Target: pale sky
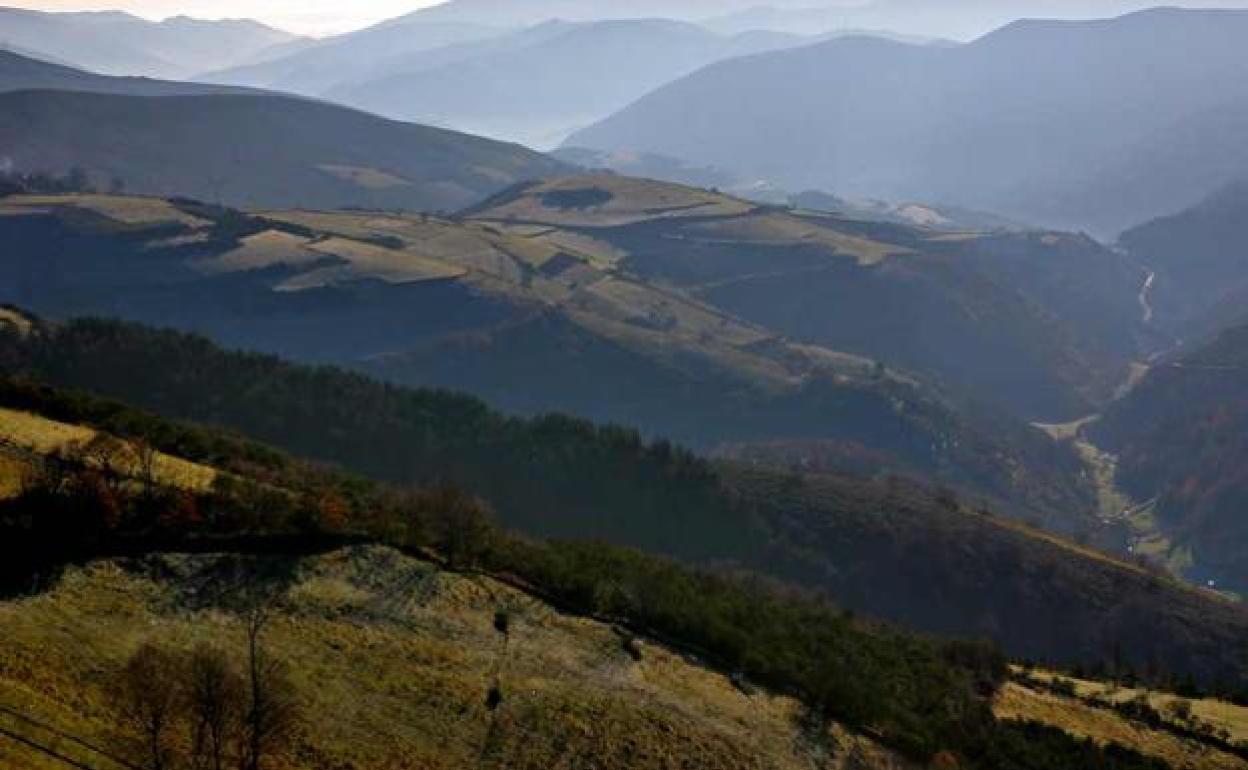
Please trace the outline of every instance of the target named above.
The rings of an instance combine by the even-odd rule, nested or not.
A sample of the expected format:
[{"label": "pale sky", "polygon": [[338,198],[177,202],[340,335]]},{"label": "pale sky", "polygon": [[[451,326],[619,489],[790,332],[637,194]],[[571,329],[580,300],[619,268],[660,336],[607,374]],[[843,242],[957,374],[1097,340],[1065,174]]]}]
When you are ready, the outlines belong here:
[{"label": "pale sky", "polygon": [[324,35],[355,29],[423,7],[436,4],[439,0],[0,0],[0,5],[50,11],[95,10],[123,10],[151,19],[160,19],[181,14],[207,19],[234,18],[254,18],[277,27],[304,34]]}]

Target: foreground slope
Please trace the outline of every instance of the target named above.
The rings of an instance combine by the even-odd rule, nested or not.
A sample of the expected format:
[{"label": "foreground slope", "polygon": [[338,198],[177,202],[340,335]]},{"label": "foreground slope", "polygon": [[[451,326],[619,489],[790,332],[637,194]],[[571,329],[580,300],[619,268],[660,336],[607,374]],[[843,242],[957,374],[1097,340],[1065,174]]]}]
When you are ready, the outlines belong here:
[{"label": "foreground slope", "polygon": [[250,206],[309,206],[331,208],[353,205],[422,210],[449,209],[467,205],[520,180],[561,172],[562,164],[523,148],[437,129],[394,122],[336,106],[272,94],[145,97],[48,91],[28,91],[0,95],[0,144],[16,169],[62,173],[77,166],[101,187],[113,178],[122,180],[128,190],[144,194],[181,195]]},{"label": "foreground slope", "polygon": [[[457,481],[492,502],[504,524],[538,536],[593,539],[648,549],[696,563],[735,564],[825,592],[847,608],[935,632],[995,638],[1013,655],[1091,665],[1121,658],[1140,670],[1157,660],[1169,671],[1233,689],[1248,682],[1248,614],[1238,605],[1089,549],[961,505],[955,498],[902,482],[831,476],[819,477],[711,466],[664,442],[645,445],[634,432],[555,417],[527,420],[506,419],[472,399],[444,393],[396,389],[333,370],[292,367],[261,356],[222,353],[201,340],[106,323],[89,323],[6,336],[0,356],[6,367],[67,387],[92,389],[173,416],[222,425],[308,456],[391,481]],[[6,389],[5,406],[115,430],[144,424],[123,410],[12,385]],[[161,431],[170,446],[204,446]]]},{"label": "foreground slope", "polygon": [[1244,173],[1248,159],[1238,138],[1248,117],[1248,73],[1242,51],[1248,36],[1248,11],[1157,9],[1102,22],[1019,21],[966,45],[949,47],[911,45],[859,38],[721,62],[660,89],[603,122],[571,137],[569,146],[658,153],[774,181],[787,189],[828,189],[846,195],[955,204],[999,213],[1019,220],[1110,235],[1146,219],[1171,212]]},{"label": "foreground slope", "polygon": [[[49,593],[0,605],[0,619],[8,632],[0,644],[0,727],[32,743],[0,742],[0,759],[33,770],[63,767],[37,746],[92,765],[126,752],[109,680],[140,644],[154,640],[179,650],[206,644],[230,650],[242,643],[242,621],[231,612],[234,601],[258,585],[272,585],[281,607],[264,637],[269,653],[292,663],[306,723],[291,752],[303,767],[544,767],[592,763],[603,768],[669,768],[695,758],[699,768],[904,770],[922,765],[836,723],[814,724],[800,702],[753,687],[647,638],[624,643],[617,627],[561,612],[537,597],[495,580],[452,573],[381,547],[365,545],[301,558],[160,554],[136,559],[98,561],[68,572]],[[1006,684],[995,707],[1001,718],[1037,721],[1191,770],[1232,770],[1248,766],[1242,758],[1132,722],[1109,708],[1084,705],[1023,684]],[[505,635],[497,629],[499,612],[509,617]],[[499,706],[486,705],[491,691],[503,694]],[[1026,767],[1050,767],[1035,759]]]},{"label": "foreground slope", "polygon": [[[508,411],[529,414],[556,411],[629,425],[701,447],[779,439],[830,442],[843,462],[830,466],[937,479],[1069,531],[1100,528],[1090,516],[1091,491],[1075,455],[1014,418],[954,401],[939,389],[864,357],[788,337],[782,332],[751,323],[630,266],[637,260],[595,232],[541,225],[359,212],[269,211],[255,217],[192,202],[106,196],[8,198],[0,229],[19,249],[0,265],[4,295],[53,316],[112,315],[205,332],[226,345],[273,352],[307,361],[346,364],[394,382],[469,391]],[[707,201],[727,225],[752,222],[752,204],[689,189],[619,179],[616,186],[636,186],[633,219],[681,222]],[[836,243],[884,251],[892,247],[829,229],[814,259],[836,268],[845,263]],[[586,216],[619,217],[610,206],[597,213],[561,211],[571,224]],[[806,260],[801,248],[776,247]],[[669,264],[680,266],[682,250],[670,255]]]},{"label": "foreground slope", "polygon": [[[263,657],[287,673],[299,728],[273,749],[301,766],[373,766],[431,752],[523,766],[592,755],[607,766],[668,766],[696,755],[701,765],[890,768],[936,764],[972,768],[1163,768],[1160,760],[1197,768],[1236,767],[1233,745],[1163,719],[1110,733],[1100,727],[1122,717],[1094,701],[1056,709],[1030,676],[1010,683],[1003,659],[987,645],[926,639],[836,610],[757,579],[695,572],[674,563],[598,543],[541,543],[480,529],[464,512],[481,504],[451,490],[399,492],[295,460],[219,431],[162,421],[118,404],[8,381],[3,401],[112,428],[125,440],[150,440],[222,464],[212,488],[193,491],[115,475],[96,452],[79,461],[59,452],[39,463],[20,497],[0,502],[0,530],[17,549],[2,571],[4,589],[31,586],[35,594],[0,604],[6,635],[0,643],[0,753],[31,768],[55,762],[143,762],[147,744],[119,717],[123,662],[141,645],[161,649],[173,665],[142,681],[176,688],[187,655],[246,649],[241,627],[258,619]],[[192,726],[178,710],[164,745],[174,756],[188,752]],[[86,567],[48,570],[69,557]],[[429,565],[440,556],[460,573]],[[376,542],[405,547],[409,558]],[[792,695],[778,699],[758,684]]]},{"label": "foreground slope", "polygon": [[[638,641],[634,659],[609,625],[566,615],[534,597],[491,579],[456,575],[379,547],[362,547],[307,557],[155,556],[140,560],[99,562],[70,572],[52,592],[18,602],[0,602],[0,726],[96,764],[102,756],[56,737],[55,729],[102,747],[115,745],[121,719],[109,694],[109,677],[144,640],[185,647],[206,643],[231,649],[243,643],[241,621],[229,614],[230,600],[284,572],[291,577],[279,585],[283,608],[265,636],[271,654],[294,663],[308,721],[294,751],[305,768],[380,767],[460,768],[581,766],[588,761],[605,768],[662,768],[695,756],[703,768],[809,768],[814,766],[896,770],[915,766],[878,744],[833,725],[825,735],[803,733],[800,703],[759,690],[744,693],[727,678],[657,644]],[[28,746],[0,743],[0,761],[33,770],[60,766]],[[492,686],[503,691],[503,703],[493,711],[485,703]],[[495,630],[495,615],[509,614],[508,634]],[[818,764],[831,745],[838,747],[831,765]]]}]

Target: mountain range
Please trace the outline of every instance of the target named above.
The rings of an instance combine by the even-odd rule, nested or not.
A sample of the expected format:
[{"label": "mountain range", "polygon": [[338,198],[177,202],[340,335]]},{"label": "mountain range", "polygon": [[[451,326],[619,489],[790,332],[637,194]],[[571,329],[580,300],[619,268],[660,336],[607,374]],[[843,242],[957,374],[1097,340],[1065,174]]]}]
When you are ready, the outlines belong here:
[{"label": "mountain range", "polygon": [[402,20],[339,38],[259,65],[201,75],[200,81],[281,89],[324,98],[394,118],[438,125],[543,148],[556,146],[571,133],[614,112],[661,85],[721,59],[800,44],[804,38],[765,31],[724,37],[689,23],[661,19],[578,22],[553,21],[509,33],[471,25]]},{"label": "mountain range", "polygon": [[1248,64],[1240,54],[1248,37],[1248,11],[1157,9],[1101,21],[1018,21],[963,46],[910,45],[870,38],[845,39],[717,63],[653,92],[608,119],[571,137],[567,145],[614,152],[651,152],[768,180],[790,190],[825,189],[843,195],[952,204],[994,212],[1023,221],[1107,235],[1178,209],[1242,175],[1248,165],[1239,137],[1248,111]]},{"label": "mountain range", "polygon": [[103,74],[168,78],[185,78],[196,73],[264,58],[266,52],[297,42],[297,36],[248,20],[207,21],[178,16],[156,23],[123,12],[102,12],[50,13],[14,8],[0,8],[0,49],[14,46],[13,50]]}]

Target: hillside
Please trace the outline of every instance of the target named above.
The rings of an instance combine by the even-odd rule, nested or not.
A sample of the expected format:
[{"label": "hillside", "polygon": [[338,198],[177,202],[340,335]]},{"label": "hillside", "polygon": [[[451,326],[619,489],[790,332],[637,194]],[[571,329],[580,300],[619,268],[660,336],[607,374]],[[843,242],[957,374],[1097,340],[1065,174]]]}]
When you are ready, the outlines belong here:
[{"label": "hillside", "polygon": [[[460,576],[381,548],[354,548],[301,559],[253,559],[232,563],[226,557],[159,555],[139,560],[97,562],[69,573],[52,592],[23,602],[0,604],[7,634],[0,646],[2,728],[92,763],[102,756],[63,737],[68,734],[99,747],[116,743],[118,717],[108,695],[108,677],[145,638],[183,647],[206,643],[228,649],[241,643],[242,624],[214,607],[241,590],[240,581],[281,569],[294,575],[282,589],[282,611],[266,638],[274,654],[295,662],[309,723],[295,750],[308,767],[379,766],[399,754],[418,767],[529,767],[593,757],[600,767],[662,767],[696,752],[700,768],[838,768],[899,770],[917,765],[834,723],[820,732],[804,726],[801,704],[757,689],[744,691],[723,675],[651,641],[636,641],[634,659],[610,626],[558,612],[537,598],[490,579]],[[1076,715],[1077,728],[1193,770],[1243,768],[1244,761],[1133,723],[1108,709],[1091,709],[1037,689],[1008,684],[1001,695],[997,713],[1055,723]],[[0,760],[33,770],[62,767],[26,745],[0,743]],[[505,696],[495,712],[485,706],[486,695],[496,682]],[[510,618],[505,638],[493,626],[500,607]],[[196,597],[207,589],[215,599],[206,602]],[[1099,733],[1105,722],[1120,729]]]},{"label": "hillside", "polygon": [[[1208,748],[1217,731],[1176,740],[1166,722],[1102,735],[1090,719],[1073,730],[1113,744],[1102,750],[1066,737],[1063,715],[1079,707],[1103,711],[1101,722],[1123,718],[1093,701],[1056,710],[1046,690],[1027,678],[1011,684],[999,655],[982,644],[928,640],[846,614],[755,579],[694,572],[669,562],[603,545],[532,542],[482,528],[470,516],[481,505],[453,491],[388,490],[286,457],[218,431],[164,422],[115,403],[8,382],[3,398],[73,422],[87,417],[126,436],[148,437],[199,462],[211,456],[246,475],[219,472],[211,489],[164,491],[161,482],[113,485],[108,468],[51,458],[20,498],[0,502],[0,530],[23,558],[5,563],[3,586],[34,584],[34,594],[0,604],[7,633],[0,645],[0,730],[8,739],[0,750],[35,768],[50,757],[141,762],[145,746],[121,716],[125,658],[145,644],[174,657],[162,676],[176,677],[183,656],[226,655],[256,628],[269,681],[284,682],[299,727],[268,748],[311,767],[371,766],[396,752],[475,752],[480,761],[550,761],[593,753],[599,761],[667,763],[693,753],[728,766],[787,766],[905,767],[944,755],[966,768],[1162,768],[1148,756],[1199,768],[1242,767]],[[157,741],[176,754],[190,749],[177,731]],[[86,565],[48,572],[38,554]],[[418,560],[367,542],[399,545]],[[1218,720],[1238,719],[1229,705],[1218,709]],[[33,584],[20,572],[26,564],[39,571]],[[434,553],[453,571],[428,563]]]},{"label": "hillside", "polygon": [[159,98],[47,91],[0,94],[0,143],[15,169],[60,173],[79,166],[103,187],[111,177],[123,180],[128,190],[141,194],[182,195],[246,206],[305,206],[329,208],[355,205],[419,210],[452,209],[467,205],[520,180],[561,172],[563,165],[520,147],[421,126],[398,123],[332,105],[276,95],[175,96]]},{"label": "hillside", "polygon": [[[254,355],[221,353],[203,341],[105,323],[86,323],[5,338],[0,357],[8,370],[27,373],[65,387],[86,388],[173,416],[221,425],[301,454],[393,482],[458,482],[490,501],[505,526],[543,537],[603,540],[703,563],[738,565],[825,592],[844,607],[938,633],[993,637],[1015,656],[1101,666],[1114,655],[1141,671],[1153,661],[1178,674],[1236,689],[1248,675],[1248,617],[1239,606],[1099,553],[970,508],[946,492],[934,492],[897,479],[874,481],[846,476],[809,477],[707,464],[665,442],[644,443],[631,431],[553,417],[530,420],[506,419],[474,400],[441,392],[405,391],[326,369],[303,369]],[[289,474],[277,460],[254,448],[177,431],[146,429],[150,421],[112,405],[59,396],[15,384],[6,389],[4,406],[114,431],[161,437],[157,447],[197,461],[251,457],[226,469],[274,467],[278,483]]]},{"label": "hillside", "polygon": [[[831,745],[837,747],[854,759],[854,767],[887,770],[914,766],[870,740],[833,725],[824,736],[802,732],[800,704],[756,690],[747,696],[726,677],[655,644],[638,642],[639,661],[632,658],[610,626],[562,614],[541,601],[495,581],[452,574],[384,549],[357,548],[309,558],[231,561],[228,557],[156,556],[143,560],[96,563],[68,574],[53,592],[18,603],[0,603],[0,621],[6,630],[0,649],[0,725],[95,764],[101,755],[60,739],[54,729],[103,747],[115,744],[120,718],[109,697],[107,678],[145,638],[188,648],[206,642],[229,650],[242,642],[241,622],[222,614],[230,594],[242,593],[244,580],[280,569],[293,575],[282,587],[283,609],[266,637],[272,653],[294,663],[309,722],[293,751],[304,768],[397,767],[424,768],[578,766],[590,756],[599,768],[659,768],[693,755],[704,768],[810,768]],[[0,763],[32,770],[60,769],[60,765],[21,744],[0,743]],[[496,683],[505,695],[496,711],[486,707],[487,694]],[[509,634],[501,635],[493,625],[496,612],[510,613]],[[220,598],[206,603],[195,596],[205,590]]]},{"label": "hillside", "polygon": [[1216,330],[1244,320],[1244,302],[1248,297],[1248,280],[1244,277],[1248,262],[1248,237],[1243,226],[1248,216],[1248,183],[1240,182],[1222,189],[1190,208],[1134,227],[1120,235],[1120,243],[1135,259],[1156,273],[1149,297],[1155,322],[1188,339],[1205,337]]},{"label": "hillside", "polygon": [[146,96],[161,96],[250,92],[250,89],[160,80],[136,77],[117,77],[94,74],[67,66],[42,60],[6,50],[0,50],[0,93],[27,90],[62,90]]},{"label": "hillside", "polygon": [[826,189],[851,197],[930,201],[990,211],[1022,221],[1111,235],[1149,218],[1175,211],[1244,173],[1248,165],[1239,137],[1244,127],[1248,66],[1240,53],[1248,36],[1248,11],[1156,9],[1105,21],[1018,21],[961,47],[922,46],[859,37],[721,62],[655,91],[603,122],[573,136],[567,145],[610,151],[651,152],[769,180],[787,189]]},{"label": "hillside", "polygon": [[[655,283],[674,286],[722,310],[798,340],[860,355],[949,383],[985,402],[1000,404],[1028,420],[1073,419],[1094,411],[1115,391],[1130,361],[1150,344],[1137,298],[1146,275],[1136,265],[1083,236],[1043,232],[945,233],[917,227],[857,221],[839,215],[761,206],[678,186],[599,175],[561,179],[509,191],[471,211],[473,219],[563,227],[606,242],[625,255],[621,268]],[[664,201],[678,216],[660,211],[654,201]]]},{"label": "hillside", "polygon": [[1098,443],[1118,455],[1120,481],[1136,500],[1153,502],[1159,525],[1172,541],[1171,551],[1183,554],[1191,578],[1210,582],[1233,592],[1248,592],[1248,524],[1243,515],[1243,502],[1248,491],[1244,471],[1248,448],[1244,441],[1248,424],[1248,405],[1243,398],[1248,389],[1248,329],[1241,326],[1223,331],[1211,344],[1157,362],[1143,381],[1121,402],[1115,405],[1091,430]]},{"label": "hillside", "polygon": [[205,21],[179,16],[155,23],[123,12],[49,13],[16,8],[0,8],[0,40],[91,71],[109,75],[183,78],[197,72],[243,63],[261,56],[272,47],[294,43],[298,37],[252,21],[240,20]]},{"label": "hillside", "polygon": [[[0,231],[21,249],[0,266],[4,296],[55,317],[116,316],[204,332],[228,346],[272,352],[306,361],[343,364],[401,384],[442,387],[471,392],[510,412],[533,414],[555,411],[631,426],[703,448],[778,438],[837,441],[852,468],[869,455],[879,476],[891,473],[935,479],[1067,532],[1101,528],[1090,516],[1092,492],[1073,453],[1018,420],[953,398],[904,372],[878,366],[875,359],[823,347],[738,318],[659,279],[644,279],[632,256],[595,232],[476,219],[465,220],[362,212],[269,211],[258,218],[187,202],[102,196],[8,198]],[[612,184],[640,193],[617,215],[619,201],[596,212],[559,211],[573,225],[587,217],[678,223],[690,220],[691,206],[710,201],[725,224],[753,221],[753,204],[698,191],[616,178]],[[776,244],[804,266],[812,259],[841,264],[836,244],[887,251],[891,246],[830,229],[822,232],[829,245],[812,255]]]}]

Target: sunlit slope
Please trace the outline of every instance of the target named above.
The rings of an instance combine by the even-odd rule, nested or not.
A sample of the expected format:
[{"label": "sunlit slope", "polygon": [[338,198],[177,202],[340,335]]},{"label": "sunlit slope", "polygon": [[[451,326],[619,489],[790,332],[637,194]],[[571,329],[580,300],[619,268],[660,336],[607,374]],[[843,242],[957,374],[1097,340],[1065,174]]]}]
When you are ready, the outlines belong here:
[{"label": "sunlit slope", "polygon": [[[185,650],[205,641],[229,650],[243,643],[241,621],[225,608],[243,591],[264,584],[280,592],[280,609],[265,638],[269,651],[292,665],[307,721],[293,753],[300,768],[380,768],[544,767],[671,768],[694,759],[702,768],[865,768],[887,770],[913,767],[890,752],[833,724],[827,733],[803,731],[799,704],[757,689],[740,690],[725,676],[653,643],[637,642],[635,658],[611,626],[562,614],[541,601],[488,578],[461,577],[380,547],[360,547],[313,557],[156,556],[134,561],[96,563],[70,572],[52,591],[38,597],[0,603],[0,727],[98,767],[112,767],[105,758],[47,728],[107,749],[117,744],[118,714],[109,693],[110,679],[139,644],[150,640]],[[62,767],[42,753],[7,740],[0,743],[0,760],[34,770]],[[486,705],[493,686],[503,697],[496,710]],[[507,634],[497,631],[497,614],[508,616]]]}]

